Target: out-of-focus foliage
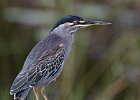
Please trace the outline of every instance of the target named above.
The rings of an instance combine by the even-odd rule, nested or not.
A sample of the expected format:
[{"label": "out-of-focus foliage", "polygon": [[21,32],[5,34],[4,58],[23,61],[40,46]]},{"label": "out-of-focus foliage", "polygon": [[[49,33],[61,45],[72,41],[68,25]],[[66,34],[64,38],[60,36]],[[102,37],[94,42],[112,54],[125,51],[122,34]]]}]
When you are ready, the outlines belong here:
[{"label": "out-of-focus foliage", "polygon": [[[82,16],[89,19],[109,21],[114,24],[108,26],[92,27],[80,30],[75,34],[75,40],[71,54],[65,65],[64,69],[62,73],[56,82],[52,82],[47,88],[47,94],[50,100],[140,100],[140,58],[140,0],[1,0],[0,3],[0,69],[0,100],[13,100],[13,97],[9,93],[11,84],[18,73],[22,67],[25,59],[28,54],[33,46],[47,35],[57,20],[63,16],[70,14]],[[31,91],[28,97],[28,100],[32,100],[35,99],[33,92]]]}]

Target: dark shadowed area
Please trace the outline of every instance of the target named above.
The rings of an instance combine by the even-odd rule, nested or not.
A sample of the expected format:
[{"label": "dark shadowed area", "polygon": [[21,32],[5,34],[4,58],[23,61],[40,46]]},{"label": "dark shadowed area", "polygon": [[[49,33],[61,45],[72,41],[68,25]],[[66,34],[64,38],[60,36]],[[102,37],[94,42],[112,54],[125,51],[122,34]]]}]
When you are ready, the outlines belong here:
[{"label": "dark shadowed area", "polygon": [[[106,26],[93,26],[83,29],[79,30],[75,35],[75,41],[73,45],[72,51],[70,56],[66,63],[62,73],[56,81],[46,87],[47,94],[50,100],[140,100],[140,33],[140,0],[0,0],[0,100],[13,100],[13,96],[10,96],[10,88],[14,79],[21,69],[26,58],[26,57],[35,44],[48,35],[48,34],[55,24],[62,16],[69,15],[78,15],[88,19],[95,20],[101,20],[111,22],[114,24]],[[27,100],[35,100],[35,97],[32,91],[28,94]]]}]

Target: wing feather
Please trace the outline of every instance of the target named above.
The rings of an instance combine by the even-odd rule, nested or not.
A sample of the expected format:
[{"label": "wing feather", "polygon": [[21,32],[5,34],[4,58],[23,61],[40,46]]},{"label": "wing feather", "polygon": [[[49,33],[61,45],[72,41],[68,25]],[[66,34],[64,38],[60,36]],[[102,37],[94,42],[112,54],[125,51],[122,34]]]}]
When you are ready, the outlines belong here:
[{"label": "wing feather", "polygon": [[[60,48],[59,44],[56,48],[52,49],[53,50],[49,52],[45,52],[47,53],[43,55],[45,56],[40,57],[38,61],[36,63],[37,66],[35,67],[31,70],[29,71],[33,73],[34,68],[38,69],[36,72],[36,74],[31,74],[30,72],[28,76],[30,77],[34,77],[32,78],[27,78],[31,80],[28,80],[29,82],[31,81],[31,84],[32,86],[38,83],[38,82],[42,82],[42,79],[47,79],[58,70],[59,70],[58,67],[61,67],[62,63],[64,61],[64,50],[64,45],[63,47],[61,46]],[[59,62],[59,60],[62,60],[62,61]],[[63,59],[62,58],[63,55]],[[49,56],[46,56],[47,55]]]},{"label": "wing feather", "polygon": [[55,34],[51,34],[53,35],[50,35],[42,41],[35,46],[30,53],[27,58],[22,69],[14,81],[12,86],[11,89],[11,94],[15,94],[25,89],[38,84],[40,82],[41,82],[44,77],[48,77],[48,78],[56,72],[58,72],[57,71],[64,61],[65,47],[64,40],[62,38]]}]

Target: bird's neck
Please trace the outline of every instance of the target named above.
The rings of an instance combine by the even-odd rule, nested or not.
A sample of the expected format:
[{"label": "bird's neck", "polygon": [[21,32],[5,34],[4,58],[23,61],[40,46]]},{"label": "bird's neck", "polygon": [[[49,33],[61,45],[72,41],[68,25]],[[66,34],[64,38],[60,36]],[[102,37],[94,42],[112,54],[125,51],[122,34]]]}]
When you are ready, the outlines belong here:
[{"label": "bird's neck", "polygon": [[63,27],[61,28],[57,28],[53,30],[50,34],[56,34],[66,41],[68,43],[72,45],[72,44],[74,40],[74,35],[71,33],[69,33],[71,32]]}]

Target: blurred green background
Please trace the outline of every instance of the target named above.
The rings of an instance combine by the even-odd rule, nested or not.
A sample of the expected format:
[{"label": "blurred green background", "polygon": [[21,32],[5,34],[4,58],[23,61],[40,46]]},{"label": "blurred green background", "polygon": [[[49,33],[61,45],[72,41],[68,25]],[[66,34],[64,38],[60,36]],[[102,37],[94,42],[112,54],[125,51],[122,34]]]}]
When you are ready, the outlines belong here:
[{"label": "blurred green background", "polygon": [[[140,33],[140,0],[0,0],[0,100],[13,100],[13,97],[9,95],[11,85],[14,79],[22,67],[25,59],[28,54],[33,46],[47,35],[57,20],[63,16],[71,14],[74,15],[78,15],[88,19],[96,20],[100,20],[112,22],[114,24],[107,26],[97,26],[79,30],[75,35],[75,40],[71,54],[65,65],[64,69],[60,76],[56,82],[52,82],[46,89],[49,100],[140,100]],[[28,100],[36,100],[32,91],[29,93]]]}]

